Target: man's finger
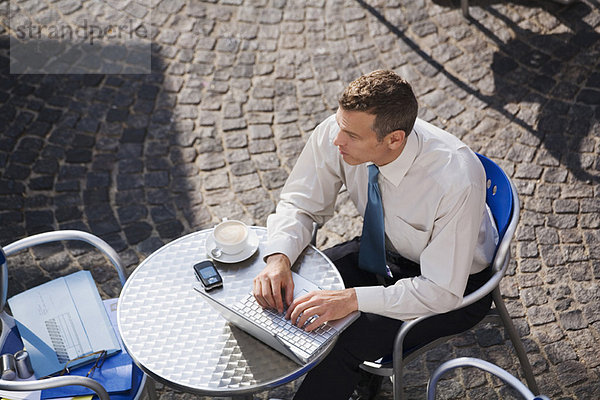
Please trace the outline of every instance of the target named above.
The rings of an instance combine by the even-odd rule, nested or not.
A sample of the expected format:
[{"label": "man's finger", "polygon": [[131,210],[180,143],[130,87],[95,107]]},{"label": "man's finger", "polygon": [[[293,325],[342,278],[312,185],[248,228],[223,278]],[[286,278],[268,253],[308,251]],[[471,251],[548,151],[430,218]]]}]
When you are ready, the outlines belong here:
[{"label": "man's finger", "polygon": [[316,307],[310,307],[306,309],[305,309],[298,319],[297,324],[297,326],[301,328],[306,330],[309,325],[314,322],[318,319],[318,315],[316,311]]},{"label": "man's finger", "polygon": [[268,279],[263,279],[261,283],[261,289],[262,289],[261,293],[264,300],[265,304],[264,308],[268,308],[272,309],[276,308],[276,303],[272,290],[272,284],[270,280]]},{"label": "man's finger", "polygon": [[316,329],[327,322],[323,317],[315,314],[311,320],[309,320],[309,324],[304,327],[304,331],[310,332]]},{"label": "man's finger", "polygon": [[263,308],[274,308],[274,301],[271,294],[271,285],[269,280],[264,278],[256,279],[254,296],[258,304]]},{"label": "man's finger", "polygon": [[297,326],[301,326],[299,323],[302,315],[309,306],[306,301],[302,301],[301,297],[299,302],[297,298],[293,303],[288,310],[289,319],[292,323]]},{"label": "man's finger", "polygon": [[270,283],[270,287],[273,300],[274,303],[272,308],[276,309],[279,313],[282,313],[284,308],[283,309],[282,295],[281,293],[282,289],[281,285],[279,281],[271,281]]},{"label": "man's finger", "polygon": [[293,279],[288,286],[286,288],[286,293],[285,291],[286,299],[286,306],[287,306],[291,305],[294,299],[294,284]]},{"label": "man's finger", "polygon": [[260,280],[255,278],[253,288],[253,294],[258,304],[263,308],[268,307],[268,305],[265,300],[262,294],[262,285]]}]

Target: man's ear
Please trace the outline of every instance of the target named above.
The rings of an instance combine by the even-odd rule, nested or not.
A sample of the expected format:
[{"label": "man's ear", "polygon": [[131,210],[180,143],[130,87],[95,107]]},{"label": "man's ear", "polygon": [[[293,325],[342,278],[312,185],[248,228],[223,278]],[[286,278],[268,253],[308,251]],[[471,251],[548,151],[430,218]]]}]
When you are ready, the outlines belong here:
[{"label": "man's ear", "polygon": [[397,150],[402,147],[404,146],[405,138],[406,140],[406,135],[404,130],[396,130],[389,133],[386,137],[386,139],[388,147],[392,150]]}]

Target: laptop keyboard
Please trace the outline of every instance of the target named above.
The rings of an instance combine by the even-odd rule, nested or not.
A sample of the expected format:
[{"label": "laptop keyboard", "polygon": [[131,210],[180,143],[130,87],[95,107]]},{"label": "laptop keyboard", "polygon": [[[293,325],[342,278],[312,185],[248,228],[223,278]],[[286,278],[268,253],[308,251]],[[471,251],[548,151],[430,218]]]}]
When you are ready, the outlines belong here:
[{"label": "laptop keyboard", "polygon": [[233,309],[255,324],[261,327],[275,335],[295,352],[299,353],[308,359],[327,342],[336,333],[336,329],[326,324],[321,326],[312,332],[307,332],[291,323],[290,320],[285,319],[285,312],[280,314],[272,310],[263,309],[256,301],[253,295],[249,295],[232,306]]}]

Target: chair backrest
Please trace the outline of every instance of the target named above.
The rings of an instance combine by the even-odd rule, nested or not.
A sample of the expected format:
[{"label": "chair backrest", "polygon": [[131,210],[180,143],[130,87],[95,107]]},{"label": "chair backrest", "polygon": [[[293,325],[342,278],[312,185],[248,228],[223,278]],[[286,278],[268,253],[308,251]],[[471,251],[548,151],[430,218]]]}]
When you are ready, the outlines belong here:
[{"label": "chair backrest", "polygon": [[[6,246],[2,249],[3,253],[1,257],[6,257],[31,247],[43,244],[60,241],[82,241],[91,245],[106,256],[119,276],[121,286],[125,285],[126,277],[125,272],[120,257],[110,245],[98,237],[90,233],[76,230],[60,230],[42,233],[21,239]],[[8,290],[8,271],[5,262],[0,270],[0,312],[6,306]]]},{"label": "chair backrest", "polygon": [[495,220],[499,235],[499,240],[496,247],[496,251],[492,263],[492,268],[494,273],[488,282],[472,293],[464,297],[460,307],[464,307],[480,299],[485,295],[489,293],[497,287],[506,270],[510,256],[510,243],[515,232],[519,217],[519,200],[518,195],[508,177],[498,165],[488,158],[480,154],[477,154],[484,168],[486,175],[486,202]]},{"label": "chair backrest", "polygon": [[480,154],[476,153],[484,168],[486,175],[486,201],[494,217],[498,230],[501,241],[505,233],[511,219],[513,202],[513,195],[510,181],[502,169],[498,165],[488,158]]},{"label": "chair backrest", "polygon": [[0,311],[4,310],[4,306],[6,301],[4,294],[8,292],[8,269],[6,259],[6,255],[1,246],[0,249]]},{"label": "chair backrest", "polygon": [[529,388],[518,379],[503,369],[494,364],[477,358],[467,357],[462,357],[449,360],[443,363],[432,373],[427,386],[427,400],[435,400],[436,396],[436,389],[437,383],[445,373],[454,369],[464,367],[473,367],[491,374],[502,380],[520,394],[526,400],[550,400],[546,395],[534,395]]}]

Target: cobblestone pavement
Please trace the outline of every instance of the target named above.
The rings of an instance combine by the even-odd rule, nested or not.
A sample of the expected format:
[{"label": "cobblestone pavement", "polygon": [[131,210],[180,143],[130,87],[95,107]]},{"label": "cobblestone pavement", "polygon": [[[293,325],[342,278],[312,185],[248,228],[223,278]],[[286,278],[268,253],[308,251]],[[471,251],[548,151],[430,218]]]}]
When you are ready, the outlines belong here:
[{"label": "cobblestone pavement", "polygon": [[[457,1],[437,0],[207,0],[157,0],[149,1],[107,0],[104,9],[123,10],[153,22],[152,74],[9,75],[7,1],[1,2],[0,60],[0,245],[42,231],[77,227],[100,236],[116,248],[131,272],[151,251],[184,234],[211,226],[225,216],[261,226],[273,210],[281,188],[310,131],[336,108],[336,98],[347,83],[363,73],[380,68],[394,69],[412,83],[421,102],[420,117],[454,133],[475,150],[495,159],[515,181],[522,203],[521,220],[513,248],[514,260],[501,286],[510,312],[528,350],[542,392],[554,399],[600,399],[600,287],[600,14],[598,0],[586,0],[567,7],[552,2],[471,0],[471,20],[462,18]],[[101,266],[93,271],[105,296],[118,296],[117,279],[103,259],[84,246],[49,245],[10,258],[10,295],[70,270]],[[410,399],[423,399],[428,375],[441,361],[464,355],[483,357],[522,377],[514,353],[501,328],[485,325],[411,363],[405,376]],[[512,399],[500,381],[467,369],[453,374],[441,384],[444,399]],[[360,218],[342,193],[336,214],[319,234],[321,249],[359,234]],[[11,13],[41,21],[54,11],[67,20],[90,1],[16,1],[11,1]],[[294,383],[255,397],[292,397]],[[159,385],[160,399],[193,397]],[[377,399],[391,399],[389,381]]]}]

